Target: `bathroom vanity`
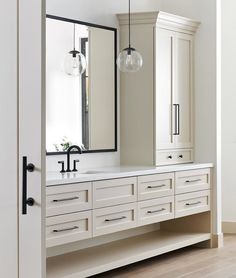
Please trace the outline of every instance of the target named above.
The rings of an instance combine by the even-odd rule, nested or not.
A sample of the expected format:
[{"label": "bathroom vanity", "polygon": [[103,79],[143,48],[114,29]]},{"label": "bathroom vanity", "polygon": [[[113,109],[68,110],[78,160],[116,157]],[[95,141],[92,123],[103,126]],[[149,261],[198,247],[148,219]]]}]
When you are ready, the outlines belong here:
[{"label": "bathroom vanity", "polygon": [[46,193],[47,210],[46,225],[46,238],[48,254],[47,265],[47,278],[74,277],[86,277],[152,257],[187,246],[201,243],[201,246],[213,247],[215,242],[212,232],[212,210],[214,191],[212,183],[212,164],[184,164],[179,166],[150,167],[123,167],[99,169],[66,174],[54,173],[48,173]]},{"label": "bathroom vanity", "polygon": [[[218,247],[220,240],[216,227],[218,225],[217,194],[213,164],[194,164],[195,141],[194,100],[194,38],[200,23],[186,18],[161,12],[131,14],[132,39],[135,46],[142,54],[144,61],[142,69],[133,75],[121,73],[120,91],[121,97],[119,114],[117,102],[117,75],[115,61],[117,54],[117,29],[48,15],[47,22],[49,38],[47,43],[52,52],[62,39],[68,44],[73,25],[74,27],[78,50],[89,60],[86,73],[74,80],[63,74],[64,86],[59,87],[54,76],[61,76],[57,62],[67,50],[67,46],[63,48],[57,60],[53,51],[48,62],[49,76],[48,80],[47,147],[47,155],[65,155],[67,150],[67,165],[65,173],[65,157],[59,161],[55,159],[54,172],[47,172],[46,201],[46,236],[47,258],[47,278],[71,278],[86,277],[107,271],[191,245],[197,245],[203,247]],[[78,164],[78,173],[76,168],[81,151],[73,154],[74,169],[70,168],[71,161],[69,152],[74,148],[70,145],[78,145],[77,150],[83,150],[81,160],[88,158],[87,153],[112,152],[120,151],[121,165],[134,165],[85,170]],[[127,45],[129,16],[122,14],[117,16],[120,24],[119,34],[121,50]],[[76,81],[69,98],[66,89]],[[68,30],[66,37],[62,38],[59,29]],[[118,134],[118,118],[120,114],[120,141]],[[61,112],[61,102],[66,108]],[[66,103],[62,98],[66,94]],[[62,168],[56,166],[58,161]],[[54,102],[54,94],[58,102]]]}]

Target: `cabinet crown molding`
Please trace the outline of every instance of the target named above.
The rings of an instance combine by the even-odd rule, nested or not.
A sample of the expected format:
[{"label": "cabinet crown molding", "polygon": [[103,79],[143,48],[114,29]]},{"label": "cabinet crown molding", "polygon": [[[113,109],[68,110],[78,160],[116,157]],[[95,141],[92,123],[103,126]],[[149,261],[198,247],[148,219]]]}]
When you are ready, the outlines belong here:
[{"label": "cabinet crown molding", "polygon": [[[154,12],[132,13],[131,16],[131,24],[133,25],[144,24],[150,24],[154,26],[171,30],[176,31],[182,32],[190,34],[194,34],[197,30],[200,24],[200,22],[191,19],[160,11],[156,11],[158,12]],[[124,25],[128,25],[128,15],[127,13],[125,14],[119,14],[117,15],[119,22],[120,26]]]}]

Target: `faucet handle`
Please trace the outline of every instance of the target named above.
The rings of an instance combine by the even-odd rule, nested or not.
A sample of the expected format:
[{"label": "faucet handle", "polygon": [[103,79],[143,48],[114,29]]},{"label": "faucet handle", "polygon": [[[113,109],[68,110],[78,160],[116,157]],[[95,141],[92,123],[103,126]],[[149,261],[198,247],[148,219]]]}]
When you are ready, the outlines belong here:
[{"label": "faucet handle", "polygon": [[76,167],[76,164],[81,161],[79,159],[75,159],[77,160],[74,160],[74,167],[72,171],[73,172],[77,172],[78,171]]},{"label": "faucet handle", "polygon": [[59,162],[57,163],[62,165],[62,169],[61,169],[60,173],[65,173],[66,172],[65,169],[64,163],[65,165],[64,161],[57,161]]}]

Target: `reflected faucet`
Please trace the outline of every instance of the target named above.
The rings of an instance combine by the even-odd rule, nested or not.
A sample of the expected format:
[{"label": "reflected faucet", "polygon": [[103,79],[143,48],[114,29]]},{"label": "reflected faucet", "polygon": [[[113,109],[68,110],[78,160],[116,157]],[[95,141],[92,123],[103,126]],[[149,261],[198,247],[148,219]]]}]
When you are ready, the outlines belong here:
[{"label": "reflected faucet", "polygon": [[71,152],[73,149],[77,149],[80,155],[81,153],[82,155],[82,151],[80,147],[76,145],[73,145],[69,147],[67,151],[67,168],[66,172],[72,172],[70,168],[70,158]]}]

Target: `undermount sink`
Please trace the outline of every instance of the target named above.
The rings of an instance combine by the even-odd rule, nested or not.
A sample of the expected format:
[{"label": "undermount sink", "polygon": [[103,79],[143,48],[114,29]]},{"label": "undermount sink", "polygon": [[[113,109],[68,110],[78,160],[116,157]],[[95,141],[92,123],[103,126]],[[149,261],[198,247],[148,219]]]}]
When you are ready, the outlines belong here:
[{"label": "undermount sink", "polygon": [[91,171],[82,172],[78,174],[102,174],[107,172],[103,171],[89,170]]}]

